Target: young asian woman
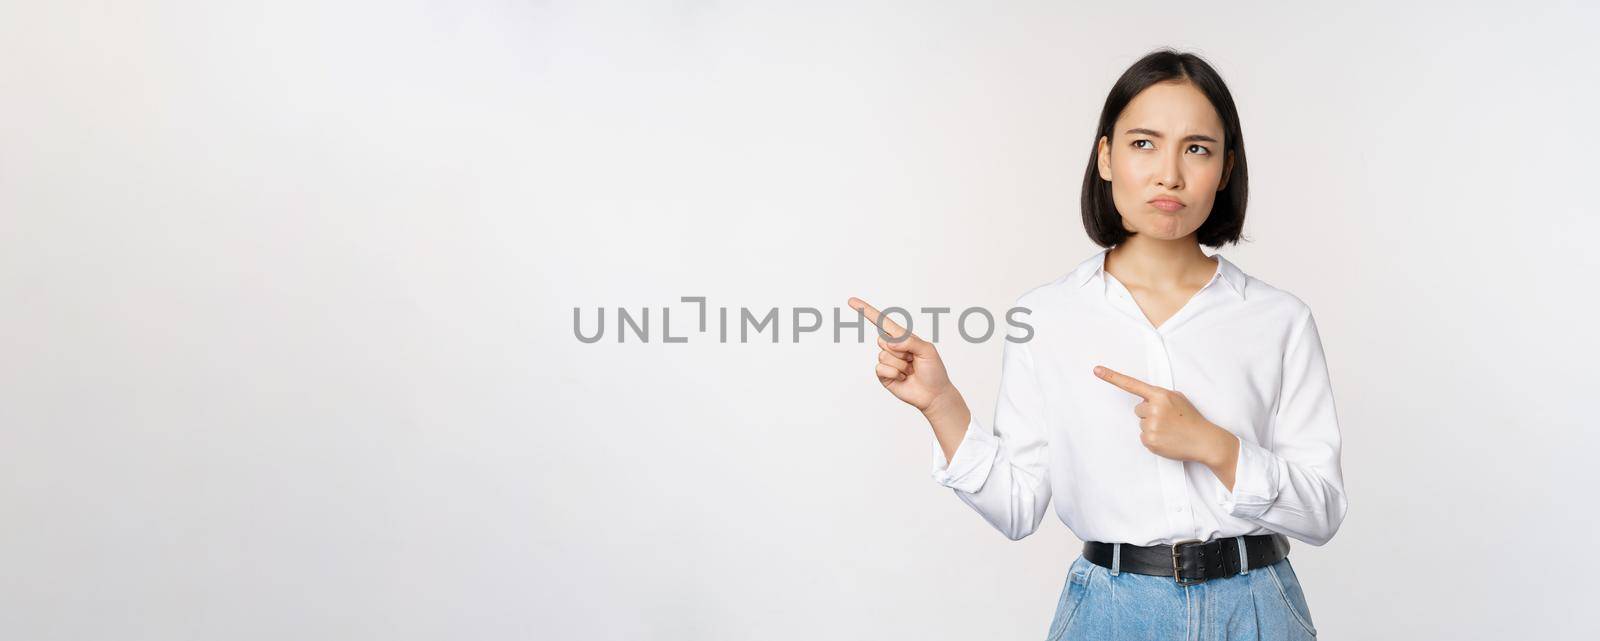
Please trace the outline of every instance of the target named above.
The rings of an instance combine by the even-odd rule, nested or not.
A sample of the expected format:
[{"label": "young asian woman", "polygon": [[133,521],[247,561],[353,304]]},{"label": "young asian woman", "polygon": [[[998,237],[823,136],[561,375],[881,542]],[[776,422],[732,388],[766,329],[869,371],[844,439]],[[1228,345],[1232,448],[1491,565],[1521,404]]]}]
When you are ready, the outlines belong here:
[{"label": "young asian woman", "polygon": [[1202,251],[1239,242],[1245,218],[1248,170],[1238,110],[1220,74],[1199,56],[1167,49],[1154,52],[1134,63],[1115,83],[1104,104],[1084,177],[1081,205],[1085,231],[1102,249],[1051,281],[1024,292],[1015,303],[1030,310],[1031,337],[1004,341],[1000,393],[993,421],[979,421],[954,387],[934,344],[906,331],[857,297],[848,302],[882,330],[874,376],[893,396],[921,410],[934,432],[932,476],[1011,540],[1036,532],[1053,499],[1056,514],[1085,545],[1067,572],[1047,639],[1309,639],[1316,634],[1305,594],[1287,556],[1290,538],[1320,547],[1335,535],[1346,514],[1339,425],[1319,331],[1309,306],[1292,294],[1258,279],[1220,255]]}]

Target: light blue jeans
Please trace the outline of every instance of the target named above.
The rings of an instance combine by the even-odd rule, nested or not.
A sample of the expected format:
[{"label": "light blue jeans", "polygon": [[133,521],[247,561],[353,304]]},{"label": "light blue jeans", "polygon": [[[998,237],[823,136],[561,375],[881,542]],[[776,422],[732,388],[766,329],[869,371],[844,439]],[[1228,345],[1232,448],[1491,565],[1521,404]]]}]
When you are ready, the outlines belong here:
[{"label": "light blue jeans", "polygon": [[1302,588],[1288,558],[1223,579],[1213,579],[1192,586],[1179,586],[1171,576],[1143,575],[1120,571],[1120,556],[1114,555],[1115,570],[1089,563],[1081,554],[1071,564],[1047,637],[1047,641],[1075,641],[1170,640],[1175,641],[1314,640],[1316,633]]}]

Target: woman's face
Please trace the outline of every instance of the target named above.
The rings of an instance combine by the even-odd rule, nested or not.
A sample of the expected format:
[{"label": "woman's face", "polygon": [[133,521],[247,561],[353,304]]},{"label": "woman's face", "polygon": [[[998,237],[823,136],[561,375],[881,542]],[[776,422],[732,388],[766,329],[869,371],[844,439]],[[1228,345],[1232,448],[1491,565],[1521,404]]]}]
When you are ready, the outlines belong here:
[{"label": "woman's face", "polygon": [[1127,229],[1151,238],[1178,239],[1194,233],[1209,217],[1217,192],[1225,187],[1232,160],[1223,156],[1224,131],[1221,119],[1205,95],[1187,81],[1171,81],[1154,84],[1137,95],[1118,117],[1111,136],[1099,140],[1098,167],[1101,178],[1111,182],[1114,203]]}]

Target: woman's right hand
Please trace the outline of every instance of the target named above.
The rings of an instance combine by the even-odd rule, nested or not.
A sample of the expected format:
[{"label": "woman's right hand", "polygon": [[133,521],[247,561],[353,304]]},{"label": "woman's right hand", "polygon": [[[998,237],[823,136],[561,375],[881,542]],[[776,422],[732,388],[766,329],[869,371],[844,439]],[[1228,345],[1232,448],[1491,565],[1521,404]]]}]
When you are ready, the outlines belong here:
[{"label": "woman's right hand", "polygon": [[895,338],[906,337],[898,342],[891,342],[880,334],[878,338],[879,351],[875,371],[879,382],[898,399],[911,405],[926,414],[937,407],[959,403],[964,406],[958,393],[949,378],[941,358],[933,344],[914,335],[890,319],[883,318],[880,311],[860,299],[852,297],[847,304],[860,312],[871,322]]}]

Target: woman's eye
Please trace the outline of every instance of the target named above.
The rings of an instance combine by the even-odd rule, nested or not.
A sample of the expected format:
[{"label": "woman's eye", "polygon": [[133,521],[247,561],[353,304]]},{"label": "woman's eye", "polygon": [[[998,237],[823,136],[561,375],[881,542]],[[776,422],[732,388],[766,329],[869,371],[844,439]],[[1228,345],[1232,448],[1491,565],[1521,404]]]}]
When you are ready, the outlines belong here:
[{"label": "woman's eye", "polygon": [[1209,150],[1201,145],[1191,145],[1190,148],[1192,150],[1198,149],[1200,151],[1196,152],[1203,155],[1209,154]]},{"label": "woman's eye", "polygon": [[1151,141],[1144,139],[1141,139],[1133,141],[1132,145],[1137,148],[1141,148],[1142,149],[1147,147],[1140,147],[1139,144],[1142,143],[1150,143]]}]

